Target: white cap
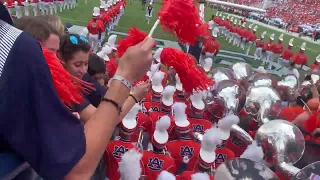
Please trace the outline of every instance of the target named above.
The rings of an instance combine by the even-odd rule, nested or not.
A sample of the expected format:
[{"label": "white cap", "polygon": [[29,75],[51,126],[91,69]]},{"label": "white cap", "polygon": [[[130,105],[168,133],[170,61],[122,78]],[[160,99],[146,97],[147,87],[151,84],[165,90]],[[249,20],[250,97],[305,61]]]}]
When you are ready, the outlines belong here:
[{"label": "white cap", "polygon": [[185,103],[179,102],[177,102],[173,104],[172,109],[174,113],[174,119],[175,125],[181,128],[184,128],[189,126],[190,125],[190,121],[189,123],[186,113],[186,111],[187,105]]},{"label": "white cap", "polygon": [[163,48],[158,48],[155,52],[153,56],[154,59],[159,63],[161,63],[161,59],[160,58]]},{"label": "white cap", "polygon": [[200,154],[199,154],[201,159],[207,163],[210,164],[214,162],[216,157],[216,153],[215,152],[216,146],[222,143],[222,140],[219,133],[220,133],[217,128],[213,127],[205,131],[205,133],[201,142]]},{"label": "white cap", "polygon": [[265,36],[267,32],[265,31],[261,34],[261,38],[265,38]]},{"label": "white cap", "polygon": [[150,81],[151,79],[156,72],[158,72],[160,64],[160,63],[156,64],[152,64],[150,69],[151,70],[147,72],[147,76],[149,77]]},{"label": "white cap", "polygon": [[254,24],[251,24],[247,27],[250,29],[252,29],[252,28]]},{"label": "white cap", "polygon": [[93,16],[100,16],[100,8],[96,7],[94,7],[93,12]]},{"label": "white cap", "polygon": [[117,164],[119,165],[119,169],[121,180],[139,180],[141,176],[142,170],[140,163],[141,157],[142,159],[142,154],[138,151],[134,149],[130,149],[127,153],[126,151],[121,158],[121,161]]},{"label": "white cap", "polygon": [[255,33],[257,31],[258,27],[257,25],[256,25],[253,30]]},{"label": "white cap", "polygon": [[264,68],[263,66],[260,66],[255,70],[259,73],[267,73],[267,72]]},{"label": "white cap", "polygon": [[283,41],[283,38],[284,34],[282,34],[279,36],[279,40],[282,41]]},{"label": "white cap", "polygon": [[169,106],[173,105],[174,101],[173,98],[174,92],[175,94],[176,88],[173,86],[170,85],[166,86],[161,94],[162,96],[161,100],[164,105]]},{"label": "white cap", "polygon": [[203,173],[197,172],[199,173],[196,173],[192,175],[191,176],[191,180],[210,180],[210,178],[208,174],[207,173]]},{"label": "white cap", "polygon": [[303,42],[300,49],[304,51],[305,51],[306,45],[305,41],[304,44]]},{"label": "white cap", "polygon": [[274,40],[275,34],[271,34],[270,37],[271,40]]},{"label": "white cap", "polygon": [[293,39],[292,37],[289,41],[289,46],[293,46],[294,37]]},{"label": "white cap", "polygon": [[162,81],[164,77],[162,73],[158,71],[158,72],[155,73],[152,78],[152,90],[154,90],[156,92],[161,93],[163,90],[164,89],[162,85]]},{"label": "white cap", "polygon": [[239,122],[239,117],[234,115],[228,115],[218,121],[218,129],[220,133],[222,140],[226,140],[230,137],[230,133],[231,129],[234,124],[238,124]]},{"label": "white cap", "polygon": [[141,107],[137,102],[130,110],[127,114],[123,119],[121,122],[124,127],[130,130],[131,129],[135,129],[137,125],[136,116],[141,108]]},{"label": "white cap", "polygon": [[205,107],[205,105],[202,99],[203,94],[199,92],[194,92],[190,97],[191,103],[193,107],[199,110],[203,110]]},{"label": "white cap", "polygon": [[316,57],[316,60],[319,64],[320,62],[320,54]]},{"label": "white cap", "polygon": [[183,90],[183,88],[182,84],[180,80],[180,78],[177,72],[175,76],[176,83],[175,88],[176,86],[176,90],[181,91]]},{"label": "white cap", "polygon": [[234,19],[234,25],[238,24],[237,23],[237,19]]},{"label": "white cap", "polygon": [[106,4],[105,1],[100,1],[100,8],[103,9],[104,9]]},{"label": "white cap", "polygon": [[219,30],[217,27],[215,28],[214,28],[212,32],[212,36],[216,38],[218,36]]},{"label": "white cap", "polygon": [[176,177],[172,174],[167,171],[163,170],[165,171],[161,171],[161,172],[158,176],[156,180],[176,180]]},{"label": "white cap", "polygon": [[246,23],[245,21],[242,25],[243,29],[244,27],[245,29]]},{"label": "white cap", "polygon": [[209,29],[213,29],[214,23],[213,19],[212,21],[211,19],[208,23],[209,27]]},{"label": "white cap", "polygon": [[155,132],[154,130],[153,138],[156,143],[161,144],[166,144],[168,140],[169,136],[167,130],[170,126],[171,122],[169,116],[165,115],[166,116],[162,116],[156,123]]},{"label": "white cap", "polygon": [[209,72],[211,69],[213,62],[212,58],[206,58],[204,61],[203,67],[205,71],[205,72]]},{"label": "white cap", "polygon": [[116,45],[117,35],[111,35],[111,37],[110,35],[106,44],[110,47],[115,50],[117,50]]}]

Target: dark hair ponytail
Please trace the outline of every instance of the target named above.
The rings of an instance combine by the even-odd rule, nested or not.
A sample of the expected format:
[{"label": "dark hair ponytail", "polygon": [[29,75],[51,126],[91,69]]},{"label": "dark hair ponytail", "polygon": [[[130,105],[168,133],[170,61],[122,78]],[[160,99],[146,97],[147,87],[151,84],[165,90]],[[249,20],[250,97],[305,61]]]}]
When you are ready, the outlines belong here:
[{"label": "dark hair ponytail", "polygon": [[70,34],[63,36],[61,39],[59,50],[59,56],[61,60],[66,62],[67,61],[71,60],[74,54],[80,51],[87,53],[90,51],[91,47],[86,39],[82,36],[80,36],[76,34]]}]

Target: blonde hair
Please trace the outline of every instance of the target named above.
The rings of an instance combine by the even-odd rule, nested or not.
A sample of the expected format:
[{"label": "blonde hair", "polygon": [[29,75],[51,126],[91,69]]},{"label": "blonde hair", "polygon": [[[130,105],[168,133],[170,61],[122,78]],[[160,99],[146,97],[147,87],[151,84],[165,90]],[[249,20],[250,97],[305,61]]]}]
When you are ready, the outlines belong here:
[{"label": "blonde hair", "polygon": [[58,34],[59,36],[63,36],[64,34],[64,29],[65,29],[63,24],[61,20],[58,16],[50,15],[44,15],[42,16],[38,16],[39,19],[42,20],[47,23],[53,28],[54,28],[55,31],[59,33]]}]

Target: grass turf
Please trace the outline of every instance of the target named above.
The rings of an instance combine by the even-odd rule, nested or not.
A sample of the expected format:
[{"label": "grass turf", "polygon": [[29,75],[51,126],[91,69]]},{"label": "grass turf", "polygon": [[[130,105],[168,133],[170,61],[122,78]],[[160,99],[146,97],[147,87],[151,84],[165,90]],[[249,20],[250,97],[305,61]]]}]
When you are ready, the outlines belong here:
[{"label": "grass turf", "polygon": [[[147,24],[145,17],[146,11],[142,9],[140,0],[127,0],[127,6],[125,10],[125,14],[122,16],[118,26],[113,30],[121,32],[127,32],[129,28],[135,26],[144,32],[148,33],[151,28],[157,17],[157,13],[161,6],[161,1],[154,3],[153,17],[151,19],[150,24]],[[86,26],[88,22],[92,16],[93,7],[99,7],[99,0],[91,0],[87,2],[89,3],[85,5],[84,0],[78,0],[78,6],[76,9],[63,11],[62,13],[58,13],[64,23],[73,23],[71,24]],[[309,60],[309,64],[313,63],[317,55],[320,54],[320,45],[314,44],[307,41],[307,45],[305,53],[307,54]],[[154,34],[154,37],[161,39],[170,40],[174,41],[177,39],[174,36],[163,31],[159,25]],[[257,32],[259,38],[263,31],[267,31],[267,35],[275,34],[276,40],[281,33],[281,32],[268,28],[259,25]],[[243,52],[238,48],[229,45],[223,38],[218,38],[219,42],[221,45],[221,49],[236,52]],[[297,37],[295,37],[293,50],[297,53],[301,45],[305,41]],[[215,14],[216,10],[210,8],[206,8],[205,19],[207,21],[210,19],[212,14]],[[286,34],[284,36],[284,42],[285,49],[288,44],[288,42],[293,36]],[[249,59],[249,63],[256,67],[259,62],[251,61]],[[251,48],[250,54],[254,53],[255,48]],[[251,23],[247,23],[248,26]]]}]

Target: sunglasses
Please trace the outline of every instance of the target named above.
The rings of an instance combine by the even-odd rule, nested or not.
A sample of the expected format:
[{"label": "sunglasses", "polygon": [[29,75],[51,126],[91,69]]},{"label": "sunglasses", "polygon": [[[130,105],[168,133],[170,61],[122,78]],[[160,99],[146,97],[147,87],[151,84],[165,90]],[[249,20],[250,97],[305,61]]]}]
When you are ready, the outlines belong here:
[{"label": "sunglasses", "polygon": [[[72,35],[69,37],[69,39],[72,43],[77,45],[79,42],[78,38],[76,36]],[[85,42],[88,43],[88,39],[87,41],[86,37],[82,36],[79,36],[79,38],[80,40]]]}]

